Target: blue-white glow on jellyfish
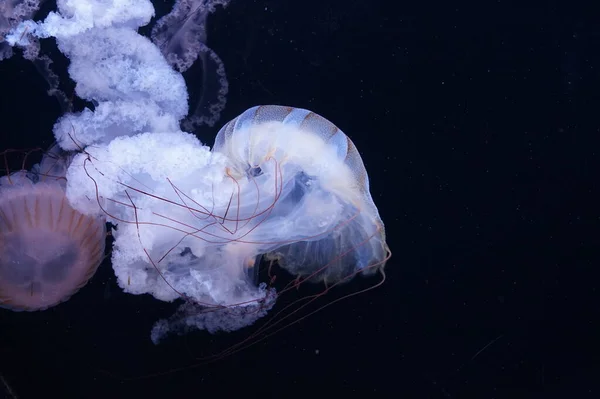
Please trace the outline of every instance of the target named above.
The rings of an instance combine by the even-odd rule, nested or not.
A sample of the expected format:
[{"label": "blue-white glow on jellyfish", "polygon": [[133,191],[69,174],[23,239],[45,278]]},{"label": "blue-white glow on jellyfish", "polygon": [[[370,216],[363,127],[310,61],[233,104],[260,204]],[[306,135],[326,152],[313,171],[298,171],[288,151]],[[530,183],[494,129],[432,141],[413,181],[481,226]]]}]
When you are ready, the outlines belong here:
[{"label": "blue-white glow on jellyfish", "polygon": [[[157,344],[167,333],[201,329],[211,332],[236,330],[254,323],[272,308],[278,295],[272,285],[256,282],[256,269],[261,260],[275,261],[293,275],[304,281],[337,285],[361,274],[381,273],[390,253],[385,240],[384,227],[371,197],[366,170],[352,141],[330,121],[308,110],[272,105],[252,107],[220,129],[212,151],[194,136],[179,129],[188,112],[188,94],[180,71],[197,58],[184,51],[203,41],[204,28],[176,15],[194,15],[201,25],[213,7],[226,1],[179,0],[175,11],[153,32],[158,46],[135,31],[149,22],[154,12],[148,0],[58,0],[58,9],[42,22],[26,21],[17,26],[5,40],[14,45],[26,46],[32,38],[56,37],[59,49],[70,59],[69,75],[76,83],[76,95],[92,102],[95,108],[63,115],[54,126],[55,139],[64,150],[76,152],[66,173],[66,196],[74,210],[93,217],[102,217],[115,226],[112,265],[120,287],[130,294],[150,294],[163,302],[183,298],[186,302],[172,318],[157,322],[150,337]],[[200,45],[197,51],[222,66]],[[217,116],[224,103],[217,101],[214,110]],[[168,21],[179,21],[178,27],[168,26]],[[223,70],[214,77],[224,78]]]}]

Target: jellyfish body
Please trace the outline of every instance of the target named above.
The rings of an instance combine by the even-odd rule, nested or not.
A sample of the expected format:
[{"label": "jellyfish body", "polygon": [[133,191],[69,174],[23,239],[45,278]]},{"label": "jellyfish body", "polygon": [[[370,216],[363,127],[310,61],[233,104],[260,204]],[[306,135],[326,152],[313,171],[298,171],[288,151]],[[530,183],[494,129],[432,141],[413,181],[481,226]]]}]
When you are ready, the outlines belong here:
[{"label": "jellyfish body", "polygon": [[272,105],[252,107],[224,126],[217,136],[213,150],[223,154],[231,161],[238,175],[245,175],[262,187],[275,187],[279,178],[282,188],[278,195],[277,204],[263,225],[254,237],[260,241],[279,242],[283,244],[268,250],[265,259],[273,259],[295,276],[308,276],[311,281],[336,282],[350,278],[357,272],[371,273],[384,266],[389,250],[386,243],[384,226],[369,192],[369,180],[362,160],[352,141],[335,125],[323,117],[305,109]]},{"label": "jellyfish body", "polygon": [[24,310],[28,311],[43,310],[67,300],[88,282],[101,262],[104,253],[105,233],[105,224],[103,220],[84,215],[74,210],[67,201],[64,189],[64,181],[39,172],[46,171],[57,173],[64,169],[58,164],[48,161],[53,157],[46,156],[40,165],[35,168],[35,174],[21,171],[0,178],[0,306],[17,311]]}]

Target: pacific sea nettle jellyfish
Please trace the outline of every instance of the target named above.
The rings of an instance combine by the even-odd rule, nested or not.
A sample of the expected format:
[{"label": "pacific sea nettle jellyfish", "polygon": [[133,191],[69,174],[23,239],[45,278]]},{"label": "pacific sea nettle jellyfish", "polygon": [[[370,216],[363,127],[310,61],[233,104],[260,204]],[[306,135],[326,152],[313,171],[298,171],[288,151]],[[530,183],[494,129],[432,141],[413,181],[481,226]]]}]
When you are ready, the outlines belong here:
[{"label": "pacific sea nettle jellyfish", "polygon": [[277,260],[279,264],[294,275],[307,277],[311,280],[334,283],[350,278],[358,272],[369,273],[382,270],[389,251],[386,244],[384,227],[370,194],[368,176],[361,158],[352,141],[336,126],[324,118],[310,111],[297,108],[271,105],[251,108],[224,126],[217,136],[213,150],[226,156],[232,164],[230,173],[238,178],[252,180],[260,188],[261,198],[250,190],[244,192],[245,198],[239,201],[249,208],[239,212],[243,214],[253,213],[252,207],[268,210],[270,202],[274,204],[253,239],[261,243],[261,252],[269,259]]},{"label": "pacific sea nettle jellyfish", "polygon": [[41,163],[35,166],[31,172],[20,170],[0,178],[0,307],[18,311],[24,310],[31,311],[47,309],[69,299],[93,276],[104,255],[105,223],[103,219],[87,216],[73,209],[66,199],[64,178],[68,161],[55,145],[44,157]]}]

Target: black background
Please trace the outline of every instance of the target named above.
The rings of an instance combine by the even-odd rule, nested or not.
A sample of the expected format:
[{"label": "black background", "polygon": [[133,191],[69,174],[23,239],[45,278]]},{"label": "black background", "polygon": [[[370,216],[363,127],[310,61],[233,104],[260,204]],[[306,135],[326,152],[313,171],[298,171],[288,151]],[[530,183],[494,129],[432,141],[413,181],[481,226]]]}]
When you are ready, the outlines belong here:
[{"label": "black background", "polygon": [[[325,1],[267,1],[233,0],[228,8],[210,16],[209,44],[224,60],[230,85],[227,108],[218,126],[255,104],[282,104],[308,108],[330,119],[349,135],[360,151],[371,179],[371,192],[384,220],[393,257],[387,265],[387,279],[383,287],[330,306],[305,320],[229,358],[197,367],[194,356],[241,341],[248,332],[211,336],[197,332],[153,347],[148,335],[154,320],[171,314],[176,305],[121,293],[107,260],[89,284],[70,301],[45,312],[21,313],[0,310],[0,373],[18,398],[225,397],[329,397],[478,398],[597,397],[600,387],[598,284],[600,193],[597,175],[600,96],[600,24],[594,9],[552,2],[541,5],[492,1],[466,2]],[[1,148],[45,147],[51,143],[51,125],[61,113],[57,101],[45,95],[46,85],[31,64],[17,56],[0,64]],[[376,283],[360,277],[333,295],[338,297]],[[55,70],[65,77],[67,62],[50,48]],[[200,139],[210,145],[218,128],[198,130]],[[192,95],[200,78],[186,73]],[[156,3],[159,16],[167,12],[171,4]],[[72,91],[72,83],[64,78],[63,89]],[[184,367],[164,375],[152,373]],[[10,396],[0,383],[0,395]]]}]

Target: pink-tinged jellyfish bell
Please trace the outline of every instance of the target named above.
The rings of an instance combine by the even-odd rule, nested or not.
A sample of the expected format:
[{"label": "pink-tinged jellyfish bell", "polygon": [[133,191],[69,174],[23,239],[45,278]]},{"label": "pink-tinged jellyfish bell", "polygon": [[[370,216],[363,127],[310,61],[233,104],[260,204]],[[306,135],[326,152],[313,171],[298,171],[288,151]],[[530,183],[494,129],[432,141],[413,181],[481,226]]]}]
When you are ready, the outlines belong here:
[{"label": "pink-tinged jellyfish bell", "polygon": [[[0,178],[0,307],[18,311],[29,311],[44,310],[67,300],[88,282],[102,261],[105,247],[106,225],[104,220],[81,214],[70,206],[64,192],[65,182],[60,176],[66,169],[66,165],[55,157],[57,151],[51,150],[33,172],[20,171]],[[41,173],[44,168],[51,173]]]}]

